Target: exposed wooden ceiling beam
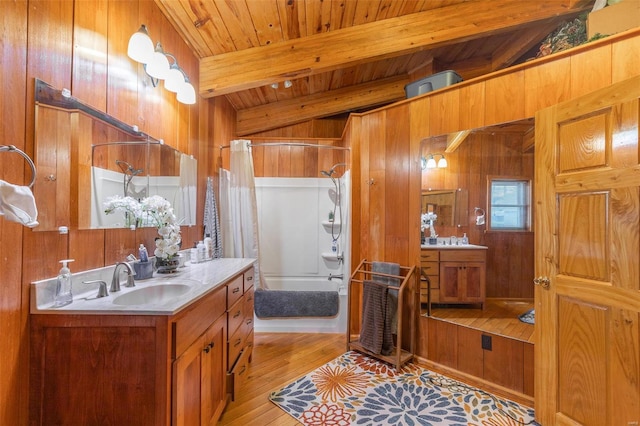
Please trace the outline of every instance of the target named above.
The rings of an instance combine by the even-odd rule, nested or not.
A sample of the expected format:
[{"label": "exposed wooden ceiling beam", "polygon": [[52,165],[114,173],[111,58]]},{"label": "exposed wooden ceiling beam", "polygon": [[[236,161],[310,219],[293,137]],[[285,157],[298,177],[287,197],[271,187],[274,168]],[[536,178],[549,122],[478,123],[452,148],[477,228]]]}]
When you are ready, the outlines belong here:
[{"label": "exposed wooden ceiling beam", "polygon": [[465,130],[457,132],[447,135],[447,139],[445,152],[450,153],[454,152],[464,141],[471,134],[471,130]]},{"label": "exposed wooden ceiling beam", "polygon": [[406,54],[427,48],[433,48],[504,32],[521,25],[525,25],[555,17],[569,15],[588,7],[588,1],[580,2],[572,8],[566,5],[570,0],[541,0],[533,1],[511,0],[477,0],[460,4],[383,20],[258,47],[202,58],[200,62],[200,94],[206,98],[262,86],[278,81],[331,71],[342,67]]},{"label": "exposed wooden ceiling beam", "polygon": [[292,99],[241,110],[237,111],[237,134],[241,136],[299,123],[315,118],[319,118],[337,114],[345,111],[379,105],[405,98],[404,86],[409,82],[408,77],[393,77],[376,81]]},{"label": "exposed wooden ceiling beam", "polygon": [[517,32],[511,37],[505,40],[502,45],[495,50],[500,53],[492,57],[492,63],[491,67],[492,71],[499,70],[507,67],[511,65],[541,41],[545,37],[557,28],[557,23],[552,22],[546,25],[528,28]]}]

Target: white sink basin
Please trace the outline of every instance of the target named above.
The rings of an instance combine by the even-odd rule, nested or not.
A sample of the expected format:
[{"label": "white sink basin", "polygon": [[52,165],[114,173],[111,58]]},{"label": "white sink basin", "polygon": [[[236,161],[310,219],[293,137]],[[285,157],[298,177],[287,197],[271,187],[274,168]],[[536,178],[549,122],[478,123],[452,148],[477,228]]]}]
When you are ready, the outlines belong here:
[{"label": "white sink basin", "polygon": [[170,284],[166,284],[149,286],[133,290],[125,294],[123,294],[113,299],[113,303],[117,305],[123,305],[127,306],[149,304],[162,304],[172,300],[190,291],[191,286],[184,284]]}]

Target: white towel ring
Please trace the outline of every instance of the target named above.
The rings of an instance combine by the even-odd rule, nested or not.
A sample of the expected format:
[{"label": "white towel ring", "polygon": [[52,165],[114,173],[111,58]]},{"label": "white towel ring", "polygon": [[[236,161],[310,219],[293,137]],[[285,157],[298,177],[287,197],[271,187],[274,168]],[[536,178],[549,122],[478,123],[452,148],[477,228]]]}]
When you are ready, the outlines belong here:
[{"label": "white towel ring", "polygon": [[5,146],[0,146],[0,152],[4,151],[11,152],[15,152],[19,154],[26,160],[30,167],[32,172],[32,178],[30,183],[28,186],[31,188],[35,182],[36,178],[36,169],[35,165],[30,157],[25,153],[21,150],[12,145]]}]

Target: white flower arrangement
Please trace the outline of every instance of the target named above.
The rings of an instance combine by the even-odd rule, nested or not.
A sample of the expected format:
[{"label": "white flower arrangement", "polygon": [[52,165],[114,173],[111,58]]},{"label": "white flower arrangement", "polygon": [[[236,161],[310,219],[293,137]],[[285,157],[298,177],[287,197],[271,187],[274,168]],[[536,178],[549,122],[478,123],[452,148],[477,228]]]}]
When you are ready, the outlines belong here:
[{"label": "white flower arrangement", "polygon": [[423,213],[421,216],[421,230],[423,233],[426,228],[430,229],[430,237],[434,238],[438,236],[437,235],[433,226],[434,223],[437,219],[437,215],[434,213]]},{"label": "white flower arrangement", "polygon": [[106,214],[110,214],[116,211],[123,211],[133,217],[137,226],[155,226],[158,230],[160,237],[156,238],[156,248],[154,252],[155,258],[168,259],[174,257],[179,252],[181,240],[180,228],[172,208],[170,202],[160,196],[156,195],[145,198],[140,202],[131,197],[122,197],[117,195],[108,198],[104,205]]}]

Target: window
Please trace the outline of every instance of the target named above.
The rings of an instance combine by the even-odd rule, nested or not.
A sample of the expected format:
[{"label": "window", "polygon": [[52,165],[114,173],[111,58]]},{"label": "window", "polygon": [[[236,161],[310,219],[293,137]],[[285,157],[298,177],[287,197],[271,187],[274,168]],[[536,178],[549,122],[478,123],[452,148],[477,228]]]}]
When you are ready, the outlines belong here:
[{"label": "window", "polygon": [[489,207],[489,229],[496,230],[528,231],[530,228],[530,220],[531,216],[530,209],[531,200],[530,181],[528,180],[501,178],[490,178],[489,193],[490,204]]}]

